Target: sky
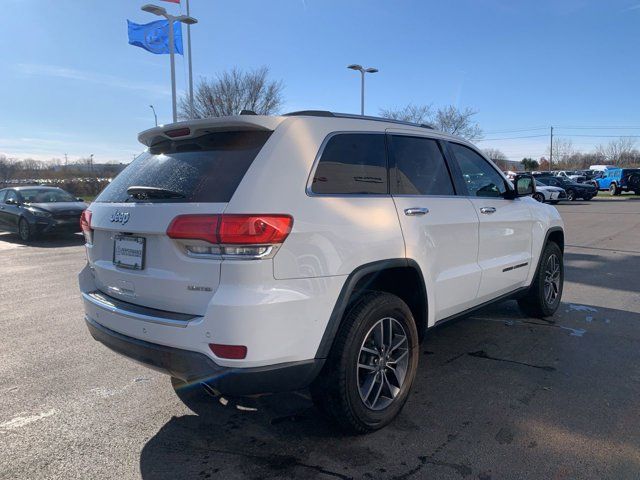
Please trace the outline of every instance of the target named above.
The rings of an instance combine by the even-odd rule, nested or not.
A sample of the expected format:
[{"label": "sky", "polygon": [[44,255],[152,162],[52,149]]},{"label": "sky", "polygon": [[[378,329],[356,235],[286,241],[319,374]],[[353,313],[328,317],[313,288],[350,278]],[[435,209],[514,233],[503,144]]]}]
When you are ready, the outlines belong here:
[{"label": "sky", "polygon": [[[556,138],[572,140],[574,148],[586,151],[619,135],[640,135],[640,0],[451,0],[447,1],[371,0],[191,0],[191,14],[200,21],[192,29],[194,81],[237,67],[246,70],[268,66],[271,79],[284,81],[284,112],[305,109],[359,112],[359,74],[345,68],[353,62],[381,70],[366,79],[366,112],[375,116],[383,108],[413,104],[453,105],[478,111],[475,118],[485,133],[480,148],[500,148],[509,159],[538,158],[547,152],[549,126],[554,125]],[[153,126],[152,103],[162,124],[171,120],[169,55],[156,55],[128,44],[126,19],[145,24],[159,18],[139,10],[148,0],[2,0],[3,22],[0,37],[0,155],[45,160],[67,156],[70,162],[94,154],[95,162],[127,162],[144,149],[137,141],[137,133]],[[179,93],[187,88],[187,65],[181,56],[177,60],[177,80]],[[157,0],[158,4],[178,15],[184,7]]]}]

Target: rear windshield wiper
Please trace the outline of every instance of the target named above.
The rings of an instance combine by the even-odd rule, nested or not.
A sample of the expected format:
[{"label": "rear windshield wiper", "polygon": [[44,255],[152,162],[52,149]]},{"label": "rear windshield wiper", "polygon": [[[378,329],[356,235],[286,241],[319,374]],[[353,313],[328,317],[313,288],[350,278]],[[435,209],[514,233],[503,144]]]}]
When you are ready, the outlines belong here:
[{"label": "rear windshield wiper", "polygon": [[142,200],[149,199],[173,199],[186,198],[184,194],[174,191],[158,187],[140,186],[132,186],[127,189],[127,194],[133,198]]}]

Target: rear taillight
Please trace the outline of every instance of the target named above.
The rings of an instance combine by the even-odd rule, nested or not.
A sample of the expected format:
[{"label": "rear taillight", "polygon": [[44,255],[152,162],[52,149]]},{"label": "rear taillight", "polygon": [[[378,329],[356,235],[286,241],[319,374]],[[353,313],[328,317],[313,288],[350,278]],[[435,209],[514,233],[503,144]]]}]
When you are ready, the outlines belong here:
[{"label": "rear taillight", "polygon": [[274,247],[284,242],[291,230],[293,223],[293,218],[289,215],[246,215],[224,214],[222,215],[180,215],[173,220],[167,230],[167,235],[171,238],[184,240],[203,241],[216,246],[189,243],[185,244],[186,253],[193,256],[205,256],[220,255],[238,258],[263,258],[274,252]]},{"label": "rear taillight", "polygon": [[175,218],[168,227],[167,234],[170,238],[181,239],[202,240],[211,243],[218,243],[218,226],[220,219],[220,215],[182,215]]},{"label": "rear taillight", "polygon": [[80,219],[80,226],[83,234],[85,238],[86,243],[92,244],[93,231],[91,227],[91,222],[92,214],[90,210],[85,209],[82,213]]},{"label": "rear taillight", "polygon": [[219,227],[219,243],[231,245],[279,244],[283,242],[290,232],[293,221],[292,217],[287,215],[223,215]]}]

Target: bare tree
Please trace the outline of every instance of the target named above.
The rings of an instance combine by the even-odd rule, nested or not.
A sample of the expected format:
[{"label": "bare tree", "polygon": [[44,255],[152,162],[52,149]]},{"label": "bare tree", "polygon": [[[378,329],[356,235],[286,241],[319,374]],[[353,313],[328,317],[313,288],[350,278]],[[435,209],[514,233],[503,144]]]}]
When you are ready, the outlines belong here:
[{"label": "bare tree", "polygon": [[606,146],[600,145],[597,147],[596,151],[606,162],[625,166],[635,164],[637,161],[637,151],[634,147],[636,142],[634,138],[628,137],[621,137],[617,139],[610,141]]},{"label": "bare tree", "polygon": [[482,131],[478,124],[471,119],[478,112],[467,107],[463,111],[451,105],[438,109],[435,119],[435,125],[439,130],[471,140],[482,138]]},{"label": "bare tree", "polygon": [[478,124],[472,118],[477,112],[469,108],[461,109],[451,105],[439,108],[434,111],[432,105],[420,105],[408,104],[407,106],[399,108],[385,109],[380,109],[379,115],[385,118],[389,118],[417,123],[431,123],[436,128],[444,132],[459,136],[471,140],[482,138],[482,131]]},{"label": "bare tree", "polygon": [[252,71],[245,72],[235,68],[230,71],[224,72],[214,79],[201,79],[194,92],[194,112],[191,116],[188,94],[180,98],[179,115],[181,119],[214,117],[236,115],[243,109],[254,111],[258,114],[265,115],[277,113],[283,102],[282,92],[285,85],[280,81],[272,81],[268,79],[269,69],[265,66]]},{"label": "bare tree", "polygon": [[4,155],[0,153],[0,185],[6,184],[9,180],[14,179],[17,172],[20,168],[20,164],[13,159],[8,158]]},{"label": "bare tree", "polygon": [[392,109],[382,109],[378,112],[381,117],[416,123],[418,124],[429,123],[433,120],[434,114],[432,105],[419,105],[409,104],[404,107]]},{"label": "bare tree", "polygon": [[500,150],[495,148],[487,148],[482,150],[485,155],[495,162],[497,160],[507,160],[507,158],[505,154]]},{"label": "bare tree", "polygon": [[[567,164],[569,159],[575,152],[572,141],[568,139],[558,138],[554,138],[552,156],[553,167],[562,166]],[[547,150],[547,154],[549,154],[549,147]]]},{"label": "bare tree", "polygon": [[505,154],[501,150],[494,148],[487,148],[482,150],[484,154],[492,160],[500,169],[505,170],[509,170],[508,160]]}]

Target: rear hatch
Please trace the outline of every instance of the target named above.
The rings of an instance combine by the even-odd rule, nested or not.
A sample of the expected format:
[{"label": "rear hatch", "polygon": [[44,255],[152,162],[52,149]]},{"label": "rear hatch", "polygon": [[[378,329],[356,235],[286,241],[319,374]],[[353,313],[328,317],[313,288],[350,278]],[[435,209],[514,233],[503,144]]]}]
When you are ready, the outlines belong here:
[{"label": "rear hatch", "polygon": [[244,175],[271,135],[272,131],[251,129],[209,132],[195,137],[186,128],[188,139],[172,139],[162,135],[156,136],[148,151],[139,156],[115,178],[90,207],[91,217],[92,241],[87,246],[89,260],[92,265],[97,288],[105,294],[133,304],[167,311],[197,315],[203,315],[219,284],[221,259],[210,255],[197,255],[198,248],[207,248],[202,240],[183,240],[168,237],[167,228],[178,215],[194,214],[201,215],[222,214]]}]

